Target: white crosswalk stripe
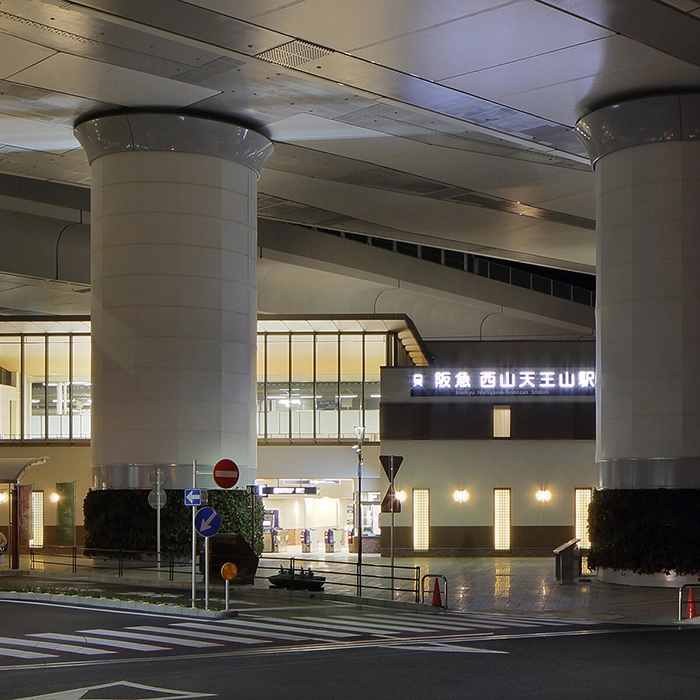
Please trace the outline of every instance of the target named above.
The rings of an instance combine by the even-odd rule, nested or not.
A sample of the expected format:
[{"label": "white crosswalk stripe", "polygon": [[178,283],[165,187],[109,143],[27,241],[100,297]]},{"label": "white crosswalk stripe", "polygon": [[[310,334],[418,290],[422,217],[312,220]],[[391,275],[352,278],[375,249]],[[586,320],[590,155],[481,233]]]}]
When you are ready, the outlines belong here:
[{"label": "white crosswalk stripe", "polygon": [[72,634],[46,633],[37,633],[28,636],[34,636],[68,642],[79,642],[85,644],[91,644],[102,647],[125,649],[137,651],[158,651],[169,648],[165,645],[158,646],[156,645],[125,641],[121,641],[93,636],[88,636]]},{"label": "white crosswalk stripe", "polygon": [[[174,629],[152,626],[134,626],[127,629],[138,631],[148,632],[156,634],[175,635],[187,637],[193,637],[200,640],[231,643],[252,644],[258,644],[272,641],[268,639],[260,640],[259,638],[245,637],[238,634],[229,634],[227,635],[219,633],[216,628],[212,627],[207,630],[201,630]],[[167,636],[163,641],[168,642]]]},{"label": "white crosswalk stripe", "polygon": [[[242,626],[238,628],[227,629],[221,630],[218,623],[183,622],[174,624],[178,628],[182,627],[207,631],[228,632],[229,639],[234,642],[243,639],[258,638],[262,637],[267,640],[273,639],[283,641],[308,641],[310,637],[297,634],[291,634],[284,632],[269,632],[269,626],[265,625],[266,629],[252,629]],[[238,629],[243,629],[247,637],[241,637]],[[287,628],[279,627],[280,630]]]},{"label": "white crosswalk stripe", "polygon": [[393,645],[402,640],[413,640],[411,649],[424,637],[432,650],[439,647],[441,637],[459,635],[482,635],[486,632],[506,633],[509,628],[513,631],[580,625],[578,621],[515,615],[482,613],[432,614],[424,612],[345,609],[318,616],[299,614],[283,617],[247,612],[236,617],[204,621],[188,619],[161,624],[130,625],[120,629],[98,628],[78,630],[72,633],[43,632],[28,634],[23,638],[0,637],[0,656],[26,660],[48,660],[63,654],[93,656],[132,652],[153,653],[168,651],[176,647],[185,647],[195,650],[238,647],[242,649],[272,644],[305,643],[323,644],[368,639],[382,640]]},{"label": "white crosswalk stripe", "polygon": [[11,647],[17,646],[24,647],[30,647],[36,649],[42,649],[59,652],[67,652],[84,655],[97,655],[105,652],[101,650],[87,647],[82,645],[64,644],[65,643],[16,638],[0,637],[0,645],[6,644]]},{"label": "white crosswalk stripe", "polygon": [[[327,628],[327,626],[318,621],[313,623],[307,622],[298,622],[293,618],[289,618],[293,621],[290,625],[290,620],[279,620],[275,621],[274,618],[252,618],[248,621],[240,620],[227,620],[223,623],[233,627],[247,628],[266,629],[274,631],[285,630],[289,630],[295,633],[302,633],[318,637],[324,637],[336,639],[349,639],[358,635],[348,632],[342,632]],[[263,623],[259,620],[267,620]]]},{"label": "white crosswalk stripe", "polygon": [[47,659],[54,658],[58,655],[54,654],[35,652],[18,649],[4,648],[0,647],[0,656],[4,656],[14,658],[32,660]]},{"label": "white crosswalk stripe", "polygon": [[[142,633],[129,630],[92,629],[94,630],[79,630],[80,633],[91,634],[102,636],[122,638],[129,640],[133,639],[156,642],[165,642],[165,638],[159,635]],[[190,647],[194,648],[215,647],[221,646],[221,644],[213,642],[201,641],[179,637],[167,637],[167,644],[169,645]]]}]

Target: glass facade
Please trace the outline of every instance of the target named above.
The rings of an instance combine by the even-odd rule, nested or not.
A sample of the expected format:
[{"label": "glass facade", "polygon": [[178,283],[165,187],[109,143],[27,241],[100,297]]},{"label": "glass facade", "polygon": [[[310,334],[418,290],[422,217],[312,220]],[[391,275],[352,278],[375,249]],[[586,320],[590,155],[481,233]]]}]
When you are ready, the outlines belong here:
[{"label": "glass facade", "polygon": [[89,334],[20,334],[16,335],[0,335],[0,439],[23,441],[57,441],[89,440],[91,423],[90,342]]},{"label": "glass facade", "polygon": [[354,441],[356,437],[354,429],[358,425],[365,426],[365,441],[379,441],[380,368],[389,362],[390,335],[386,333],[337,333],[262,333],[258,335],[258,436],[262,442],[323,442]]},{"label": "glass facade", "polygon": [[[262,443],[318,443],[356,441],[355,426],[365,425],[365,441],[379,441],[380,368],[399,356],[395,334],[388,331],[372,332],[337,332],[259,332],[257,362],[258,386],[258,437]],[[0,440],[27,442],[70,442],[90,439],[91,429],[90,333],[0,334]]]}]

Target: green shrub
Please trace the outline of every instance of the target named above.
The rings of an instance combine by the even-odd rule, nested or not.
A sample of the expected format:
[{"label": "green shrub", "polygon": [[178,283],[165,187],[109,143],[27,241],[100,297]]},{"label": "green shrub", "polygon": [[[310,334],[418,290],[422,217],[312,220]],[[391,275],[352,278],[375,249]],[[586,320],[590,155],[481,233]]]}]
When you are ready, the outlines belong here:
[{"label": "green shrub", "polygon": [[[127,550],[135,552],[155,552],[157,548],[157,511],[148,504],[148,490],[94,490],[88,492],[83,504],[85,533],[85,546],[88,556],[109,556],[108,552],[100,550]],[[161,551],[185,554],[191,552],[192,522],[192,507],[184,505],[184,490],[166,490],[167,499],[161,510]],[[244,491],[208,490],[208,503],[221,517],[221,533],[240,534],[249,542],[252,523],[250,508],[251,496]],[[262,520],[263,516],[263,503],[259,497],[255,497],[255,551],[259,554],[263,548]]]},{"label": "green shrub", "polygon": [[595,491],[589,510],[589,530],[592,546],[588,558],[589,567],[629,571],[640,574],[675,573],[682,575],[700,575],[700,489],[646,489],[634,490],[610,489]]}]

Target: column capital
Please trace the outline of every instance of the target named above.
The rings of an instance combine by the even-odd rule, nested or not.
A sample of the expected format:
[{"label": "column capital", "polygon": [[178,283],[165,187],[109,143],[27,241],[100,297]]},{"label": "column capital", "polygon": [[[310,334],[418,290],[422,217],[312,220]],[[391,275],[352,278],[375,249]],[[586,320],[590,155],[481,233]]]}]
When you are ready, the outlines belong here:
[{"label": "column capital", "polygon": [[213,156],[245,165],[259,174],[266,159],[272,153],[273,145],[266,137],[247,128],[231,123],[199,116],[155,112],[151,113],[130,113],[97,115],[75,125],[74,134],[86,153],[90,162],[103,155],[125,152],[152,151],[169,151]]},{"label": "column capital", "polygon": [[594,167],[598,159],[610,153],[628,148],[651,143],[679,141],[700,141],[700,94],[688,93],[686,94],[657,95],[615,103],[597,110],[580,119],[575,126],[575,132],[586,148],[590,159]]}]

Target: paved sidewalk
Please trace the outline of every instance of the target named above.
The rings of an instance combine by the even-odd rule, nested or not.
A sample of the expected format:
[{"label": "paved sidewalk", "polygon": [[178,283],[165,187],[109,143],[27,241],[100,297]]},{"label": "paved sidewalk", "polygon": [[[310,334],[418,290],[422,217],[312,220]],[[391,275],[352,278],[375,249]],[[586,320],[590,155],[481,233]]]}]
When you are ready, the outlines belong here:
[{"label": "paved sidewalk", "polygon": [[[554,558],[499,557],[461,558],[396,558],[395,567],[420,567],[419,577],[424,577],[424,606],[432,603],[434,580],[438,579],[442,603],[452,612],[487,612],[601,621],[662,624],[675,624],[678,618],[678,589],[674,587],[656,588],[605,583],[597,580],[594,573],[580,577],[573,585],[562,585],[556,582]],[[23,558],[21,571],[16,573],[0,567],[0,582],[11,578],[25,584],[47,587],[72,586],[107,590],[133,591],[136,598],[154,591],[166,599],[178,596],[187,600],[191,591],[191,577],[180,571],[172,582],[164,572],[126,570],[120,579],[114,570],[84,569],[72,575],[66,567],[46,566],[42,569],[29,570],[29,561]],[[313,600],[341,600],[389,605],[402,603],[402,608],[416,605],[414,595],[405,594],[393,602],[387,592],[371,589],[371,578],[363,579],[362,599],[357,599],[356,583],[326,585],[324,592],[313,595],[298,591],[270,590],[266,577],[281,563],[288,562],[291,555],[306,568],[310,562],[315,571],[322,574],[325,563],[331,570],[334,564],[346,565],[351,571],[356,560],[354,555],[341,554],[324,556],[317,553],[306,559],[295,553],[281,555],[263,555],[255,586],[230,586],[231,602],[261,600],[261,605],[284,605],[292,595]],[[389,567],[390,561],[369,553],[363,558],[365,577],[370,574],[373,566]],[[223,584],[214,582],[211,587],[212,600],[223,599]],[[197,575],[197,588],[202,596],[202,577]]]}]

